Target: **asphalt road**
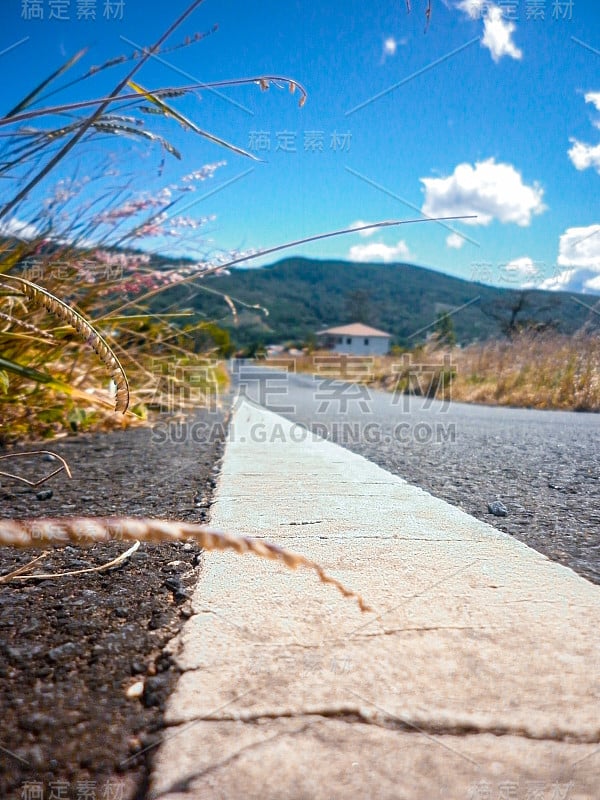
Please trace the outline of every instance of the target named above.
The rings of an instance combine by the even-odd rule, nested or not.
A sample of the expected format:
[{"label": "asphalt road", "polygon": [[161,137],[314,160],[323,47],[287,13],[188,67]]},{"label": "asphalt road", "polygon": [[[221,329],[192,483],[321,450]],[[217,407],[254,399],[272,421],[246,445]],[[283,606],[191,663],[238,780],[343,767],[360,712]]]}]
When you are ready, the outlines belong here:
[{"label": "asphalt road", "polygon": [[[363,456],[391,472],[504,531],[600,585],[600,415],[594,414],[469,405],[385,392],[320,376],[290,373],[272,368],[233,362],[234,388],[242,395]],[[497,517],[488,512],[488,503],[501,499],[507,510],[507,517]],[[259,437],[265,433],[257,430],[251,434]]]}]

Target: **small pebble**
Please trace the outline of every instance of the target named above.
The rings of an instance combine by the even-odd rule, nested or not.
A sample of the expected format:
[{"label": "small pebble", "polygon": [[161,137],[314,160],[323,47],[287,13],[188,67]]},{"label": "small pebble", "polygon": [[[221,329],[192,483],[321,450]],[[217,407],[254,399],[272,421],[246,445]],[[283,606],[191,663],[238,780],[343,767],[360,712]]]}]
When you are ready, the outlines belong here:
[{"label": "small pebble", "polygon": [[19,725],[22,729],[35,734],[39,734],[45,729],[51,729],[55,723],[55,719],[48,715],[39,712],[35,712],[25,716],[19,721]]},{"label": "small pebble", "polygon": [[36,499],[42,501],[48,500],[52,498],[53,494],[53,489],[44,489],[46,490],[41,490],[36,493]]},{"label": "small pebble", "polygon": [[75,655],[78,649],[76,643],[71,641],[68,641],[49,650],[46,655],[47,659],[52,662],[57,662],[64,659],[70,658]]},{"label": "small pebble", "polygon": [[27,759],[33,766],[39,769],[44,765],[45,760],[43,752],[41,748],[37,743],[30,748],[26,751]]},{"label": "small pebble", "polygon": [[140,680],[133,684],[126,690],[126,694],[127,698],[132,699],[138,699],[143,695],[144,691],[144,681]]},{"label": "small pebble", "polygon": [[169,679],[165,674],[148,678],[145,684],[144,689],[142,702],[146,708],[154,706],[160,706],[162,693],[166,687]]},{"label": "small pebble", "polygon": [[180,601],[188,599],[189,595],[185,588],[179,579],[175,577],[165,579],[164,584],[167,588],[173,592],[176,601]]},{"label": "small pebble", "polygon": [[492,502],[488,503],[488,512],[496,516],[503,517],[508,516],[508,510],[504,504],[501,501],[497,500]]}]

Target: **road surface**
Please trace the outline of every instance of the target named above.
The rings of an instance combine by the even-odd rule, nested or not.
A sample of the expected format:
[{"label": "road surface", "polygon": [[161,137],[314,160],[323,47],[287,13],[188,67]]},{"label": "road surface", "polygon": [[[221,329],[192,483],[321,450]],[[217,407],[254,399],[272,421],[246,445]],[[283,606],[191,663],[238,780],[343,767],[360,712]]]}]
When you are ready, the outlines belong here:
[{"label": "road surface", "polygon": [[[320,376],[298,374],[235,360],[232,365],[235,392],[365,457],[393,473],[506,532],[600,585],[600,414],[478,406],[385,392]],[[500,499],[509,511],[506,517],[495,517],[488,512],[488,502]]]}]

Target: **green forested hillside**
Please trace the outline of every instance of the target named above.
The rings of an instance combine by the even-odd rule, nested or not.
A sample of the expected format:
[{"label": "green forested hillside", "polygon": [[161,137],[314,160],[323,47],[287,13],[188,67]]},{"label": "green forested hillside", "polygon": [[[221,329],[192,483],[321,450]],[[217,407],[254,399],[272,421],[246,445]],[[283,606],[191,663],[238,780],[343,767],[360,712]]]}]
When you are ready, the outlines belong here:
[{"label": "green forested hillside", "polygon": [[[597,328],[600,317],[583,305],[592,306],[597,298],[556,292],[526,291],[495,288],[451,277],[435,271],[406,264],[361,264],[339,261],[322,261],[300,258],[289,258],[267,267],[256,269],[235,269],[230,275],[205,279],[206,291],[176,290],[168,295],[169,305],[175,301],[181,306],[195,309],[230,329],[235,342],[240,345],[259,340],[266,343],[306,339],[322,328],[357,321],[391,332],[397,344],[415,344],[424,339],[439,313],[465,307],[451,314],[457,339],[463,343],[500,336],[509,328],[513,317],[513,325],[553,325],[559,332],[572,333],[584,326]],[[227,294],[237,306],[238,320],[236,325],[225,301],[218,293]],[[269,315],[242,304],[264,306]]]}]

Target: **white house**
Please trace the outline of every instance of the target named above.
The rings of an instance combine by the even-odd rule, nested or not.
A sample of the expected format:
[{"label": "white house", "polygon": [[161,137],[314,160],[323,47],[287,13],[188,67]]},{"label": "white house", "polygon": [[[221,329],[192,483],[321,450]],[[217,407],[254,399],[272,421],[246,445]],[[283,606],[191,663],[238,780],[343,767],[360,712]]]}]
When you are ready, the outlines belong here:
[{"label": "white house", "polygon": [[391,334],[379,330],[360,323],[352,324],[330,328],[317,332],[319,347],[344,354],[361,355],[384,355],[389,354]]}]

